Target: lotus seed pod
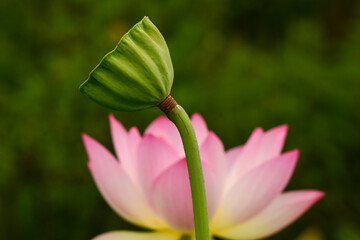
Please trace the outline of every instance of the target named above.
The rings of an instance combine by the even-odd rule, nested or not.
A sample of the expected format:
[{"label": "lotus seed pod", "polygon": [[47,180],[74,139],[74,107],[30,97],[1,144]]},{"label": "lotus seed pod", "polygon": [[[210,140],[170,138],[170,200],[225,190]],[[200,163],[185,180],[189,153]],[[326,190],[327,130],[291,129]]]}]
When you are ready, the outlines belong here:
[{"label": "lotus seed pod", "polygon": [[173,81],[173,68],[168,48],[164,39],[160,32],[147,16],[145,17],[125,34],[120,40],[114,50],[108,53],[90,74],[88,79],[80,86],[80,90],[94,101],[106,107],[120,111],[137,111],[156,106],[164,100],[170,93]]}]

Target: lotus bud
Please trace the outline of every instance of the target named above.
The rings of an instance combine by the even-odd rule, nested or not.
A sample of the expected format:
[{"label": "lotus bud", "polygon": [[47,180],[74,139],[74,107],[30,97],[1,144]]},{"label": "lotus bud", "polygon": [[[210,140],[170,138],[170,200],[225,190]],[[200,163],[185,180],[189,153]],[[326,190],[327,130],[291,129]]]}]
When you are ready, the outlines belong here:
[{"label": "lotus bud", "polygon": [[80,91],[84,93],[95,102],[111,109],[122,111],[136,111],[141,110],[159,105],[170,93],[173,81],[173,68],[168,48],[164,39],[160,32],[147,16],[145,17],[125,34],[120,40],[114,50],[108,53],[90,74],[88,79],[80,86]]}]

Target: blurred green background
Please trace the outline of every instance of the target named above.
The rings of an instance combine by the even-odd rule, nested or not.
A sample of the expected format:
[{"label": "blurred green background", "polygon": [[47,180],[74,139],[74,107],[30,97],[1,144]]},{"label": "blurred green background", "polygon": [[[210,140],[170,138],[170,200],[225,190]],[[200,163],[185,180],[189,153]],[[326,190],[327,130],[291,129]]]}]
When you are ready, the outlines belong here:
[{"label": "blurred green background", "polygon": [[[189,1],[179,0],[160,1],[102,0],[73,0],[32,1],[4,0],[0,2],[0,142],[0,239],[89,239],[97,234],[116,229],[136,229],[115,214],[105,203],[94,184],[86,165],[87,157],[79,135],[84,131],[112,150],[108,121],[108,110],[94,103],[79,92],[78,87],[87,77],[92,69],[108,51],[112,50],[122,35],[145,15],[149,16],[162,32],[168,43],[175,70],[175,80],[172,94],[190,113],[199,112],[228,148],[244,143],[254,128],[260,125],[266,129],[285,123],[291,126],[284,150],[301,149],[300,159],[288,189],[322,189],[327,195],[300,219],[285,230],[269,239],[287,239],[318,240],[325,239],[360,240],[360,3],[355,0],[308,0],[296,1],[276,0],[272,1],[228,0]],[[141,131],[161,113],[158,109],[152,109],[136,113],[114,113],[126,127],[138,126]]]}]

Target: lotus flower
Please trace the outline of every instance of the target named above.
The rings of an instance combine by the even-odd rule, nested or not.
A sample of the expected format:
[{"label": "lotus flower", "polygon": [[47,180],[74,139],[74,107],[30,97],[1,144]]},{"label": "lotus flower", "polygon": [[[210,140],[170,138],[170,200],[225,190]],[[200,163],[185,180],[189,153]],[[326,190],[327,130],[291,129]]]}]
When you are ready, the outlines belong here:
[{"label": "lotus flower", "polygon": [[[111,134],[117,158],[98,142],[83,133],[83,139],[89,158],[88,165],[96,184],[106,201],[118,214],[131,223],[155,230],[155,232],[145,233],[118,231],[102,234],[94,239],[99,240],[114,240],[121,239],[134,240],[157,239],[179,239],[182,234],[192,234],[194,229],[192,202],[186,161],[181,139],[174,124],[165,117],[160,117],[148,126],[142,137],[137,128],[133,127],[128,131],[110,114]],[[274,234],[298,218],[317,201],[324,196],[323,192],[315,190],[304,190],[283,192],[294,170],[299,154],[298,150],[281,153],[288,128],[285,124],[265,132],[260,128],[255,129],[245,144],[226,151],[221,141],[213,132],[208,130],[206,123],[199,114],[194,114],[191,118],[196,134],[200,150],[205,181],[211,234],[226,239],[258,239]]]}]

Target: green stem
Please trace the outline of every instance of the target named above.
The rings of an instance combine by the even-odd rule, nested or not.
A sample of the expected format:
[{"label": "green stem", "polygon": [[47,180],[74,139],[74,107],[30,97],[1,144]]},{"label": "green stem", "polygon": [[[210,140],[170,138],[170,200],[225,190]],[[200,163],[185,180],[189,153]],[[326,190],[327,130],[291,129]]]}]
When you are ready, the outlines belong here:
[{"label": "green stem", "polygon": [[194,219],[195,227],[195,235],[197,240],[209,240],[210,236],[208,220],[207,204],[206,200],[205,187],[203,174],[198,144],[192,124],[187,114],[183,108],[175,102],[174,107],[170,111],[166,112],[167,116],[177,127],[182,139],[186,157],[190,182],[193,206]]}]

